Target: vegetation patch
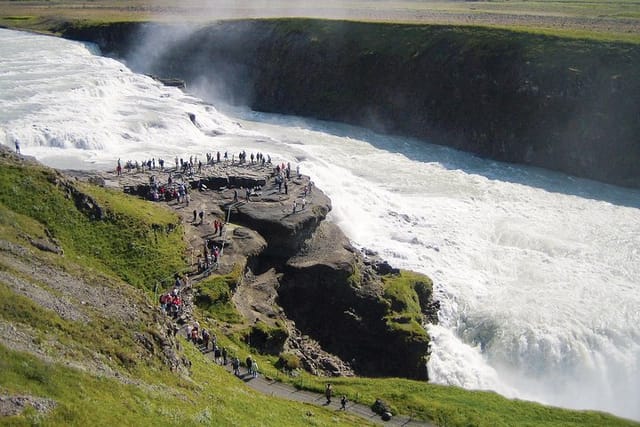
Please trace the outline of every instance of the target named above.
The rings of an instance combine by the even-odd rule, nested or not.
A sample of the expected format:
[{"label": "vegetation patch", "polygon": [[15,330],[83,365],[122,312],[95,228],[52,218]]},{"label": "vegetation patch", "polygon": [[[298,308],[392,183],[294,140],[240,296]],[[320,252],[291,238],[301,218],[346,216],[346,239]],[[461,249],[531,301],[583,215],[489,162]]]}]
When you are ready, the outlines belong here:
[{"label": "vegetation patch", "polygon": [[197,283],[194,287],[194,301],[198,307],[210,314],[217,320],[229,323],[242,323],[243,319],[237,310],[232,300],[233,294],[241,279],[240,268],[235,268],[230,274],[224,275],[211,276]]},{"label": "vegetation patch", "polygon": [[[470,391],[457,387],[432,384],[421,381],[393,378],[352,378],[340,377],[331,379],[335,396],[344,394],[351,400],[371,407],[379,398],[393,414],[409,415],[416,419],[429,420],[440,426],[528,426],[532,427],[541,426],[638,426],[638,423],[595,411],[578,411],[546,406],[538,403],[506,398],[496,393],[483,391]],[[299,376],[294,377],[279,375],[278,379],[292,384],[299,388],[322,393],[326,384],[326,378],[318,378],[303,372]],[[264,374],[278,375],[269,371]]]},{"label": "vegetation patch", "polygon": [[30,20],[34,18],[33,16],[10,16],[3,18],[10,21],[23,21]]},{"label": "vegetation patch", "polygon": [[288,353],[284,352],[279,354],[278,359],[275,365],[275,367],[282,370],[291,372],[300,369],[301,365],[300,359],[296,354]]},{"label": "vegetation patch", "polygon": [[388,275],[383,277],[384,289],[383,297],[387,302],[389,306],[385,319],[389,331],[399,332],[406,335],[407,339],[429,342],[429,336],[423,324],[423,312],[431,298],[432,288],[432,282],[427,276],[408,271],[401,271],[399,275]]},{"label": "vegetation patch", "polygon": [[[4,165],[0,171],[0,203],[16,214],[27,216],[39,223],[63,246],[66,257],[84,266],[111,274],[115,272],[120,278],[140,288],[151,290],[156,282],[185,266],[183,258],[185,244],[182,238],[182,229],[176,215],[119,192],[81,184],[76,188],[67,183],[56,171],[36,166],[28,167]],[[84,197],[85,205],[79,204],[78,199]],[[34,228],[33,221],[28,227]]]},{"label": "vegetation patch", "polygon": [[276,326],[270,326],[263,322],[257,320],[257,322],[246,331],[245,331],[243,340],[251,347],[256,349],[261,352],[269,354],[278,354],[282,349],[285,342],[288,337],[287,329],[276,320]]}]

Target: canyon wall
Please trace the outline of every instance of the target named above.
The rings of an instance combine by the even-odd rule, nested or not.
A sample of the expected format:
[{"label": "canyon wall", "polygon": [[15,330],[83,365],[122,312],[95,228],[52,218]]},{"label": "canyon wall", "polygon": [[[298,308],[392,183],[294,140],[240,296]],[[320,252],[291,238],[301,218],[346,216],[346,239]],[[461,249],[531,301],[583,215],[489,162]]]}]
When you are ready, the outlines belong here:
[{"label": "canyon wall", "polygon": [[640,187],[640,102],[640,49],[637,45],[564,38],[487,28],[283,19],[265,20],[225,21],[195,28],[155,24],[128,23],[64,28],[64,37],[97,42],[105,53],[123,58],[137,71],[184,79],[189,87],[261,111],[296,115],[360,125],[385,133],[415,137],[433,143],[447,145],[497,160],[533,165],[624,186]]}]

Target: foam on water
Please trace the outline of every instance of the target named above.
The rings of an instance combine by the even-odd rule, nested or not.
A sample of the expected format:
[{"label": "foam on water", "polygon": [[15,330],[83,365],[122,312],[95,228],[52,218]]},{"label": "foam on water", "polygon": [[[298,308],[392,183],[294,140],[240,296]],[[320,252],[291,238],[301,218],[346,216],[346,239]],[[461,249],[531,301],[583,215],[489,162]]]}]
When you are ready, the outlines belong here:
[{"label": "foam on water", "polygon": [[[199,154],[220,150],[260,152],[301,167],[333,200],[332,220],[339,224],[356,245],[377,250],[394,265],[423,272],[433,277],[441,304],[440,325],[428,327],[433,339],[433,353],[429,366],[433,381],[476,389],[491,389],[507,395],[575,408],[601,409],[640,420],[640,290],[640,192],[568,177],[561,174],[491,162],[445,148],[406,139],[376,135],[361,129],[248,112],[225,115],[198,99],[134,73],[117,61],[94,55],[92,47],[64,40],[0,30],[0,143],[12,146],[17,137],[24,152],[54,166],[85,168],[112,168],[117,158],[138,160]],[[188,118],[188,113],[196,114],[197,126]]]}]

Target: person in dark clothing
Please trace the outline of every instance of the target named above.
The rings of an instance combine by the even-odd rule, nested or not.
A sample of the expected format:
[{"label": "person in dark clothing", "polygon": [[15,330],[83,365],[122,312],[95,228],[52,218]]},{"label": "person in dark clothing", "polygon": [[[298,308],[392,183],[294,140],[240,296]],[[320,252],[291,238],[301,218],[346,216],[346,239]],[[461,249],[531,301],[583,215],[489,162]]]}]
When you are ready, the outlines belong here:
[{"label": "person in dark clothing", "polygon": [[247,356],[246,360],[247,372],[250,374],[252,371],[252,364],[253,362],[251,356]]}]

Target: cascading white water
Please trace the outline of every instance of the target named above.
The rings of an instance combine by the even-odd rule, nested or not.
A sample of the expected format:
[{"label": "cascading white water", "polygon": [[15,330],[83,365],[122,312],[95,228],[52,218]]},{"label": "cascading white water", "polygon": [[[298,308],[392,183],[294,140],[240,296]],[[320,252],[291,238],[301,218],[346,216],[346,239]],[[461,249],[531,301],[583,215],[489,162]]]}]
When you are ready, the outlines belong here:
[{"label": "cascading white water", "polygon": [[[96,55],[89,46],[50,37],[0,30],[0,142],[11,147],[19,139],[22,151],[52,166],[83,169],[112,168],[119,157],[125,160],[167,159],[218,151],[264,153],[297,166],[333,199],[332,220],[339,224],[356,245],[377,250],[394,265],[427,273],[434,279],[441,304],[440,325],[429,327],[434,343],[429,369],[434,382],[494,390],[506,395],[568,407],[600,409],[640,420],[640,284],[640,191],[606,185],[546,171],[482,160],[467,154],[413,140],[376,135],[358,128],[248,112],[222,114],[211,105],[131,71],[123,64]],[[197,126],[190,120],[189,113],[195,114]]]}]

